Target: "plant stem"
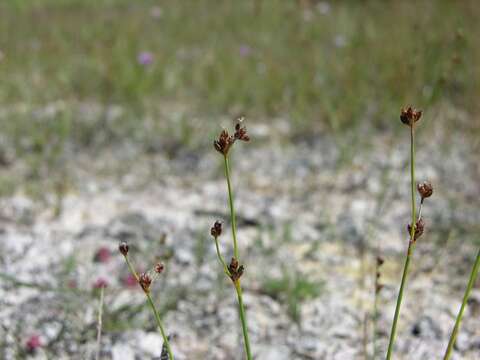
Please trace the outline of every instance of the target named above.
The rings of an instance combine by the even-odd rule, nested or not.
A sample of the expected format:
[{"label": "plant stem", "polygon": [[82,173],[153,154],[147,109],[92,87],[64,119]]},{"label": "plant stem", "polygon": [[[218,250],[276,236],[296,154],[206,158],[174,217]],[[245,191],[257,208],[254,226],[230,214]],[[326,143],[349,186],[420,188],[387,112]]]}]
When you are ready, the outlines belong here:
[{"label": "plant stem", "polygon": [[102,325],[103,310],[104,298],[104,293],[105,287],[102,286],[100,290],[100,296],[98,313],[97,332],[97,349],[95,359],[98,360],[100,359],[101,345]]},{"label": "plant stem", "polygon": [[239,313],[241,321],[243,334],[244,338],[246,355],[248,360],[251,360],[252,358],[248,331],[246,315],[244,307],[242,293],[242,289],[240,284],[240,280],[238,280],[234,283],[237,294],[239,306]]},{"label": "plant stem", "polygon": [[224,269],[225,274],[230,277],[231,275],[229,271],[225,261],[221,253],[219,248],[218,237],[215,236],[214,239],[216,248],[217,256],[222,265]]},{"label": "plant stem", "polygon": [[174,360],[174,358],[168,338],[166,334],[159,314],[153,301],[149,292],[145,292],[146,296],[147,296],[148,302],[155,316],[156,321],[159,329],[161,333],[163,340],[168,352],[169,358],[169,360]]},{"label": "plant stem", "polygon": [[[224,154],[225,177],[226,175],[228,189],[229,203],[231,222],[232,233],[234,249],[234,258],[239,262],[239,256],[237,243],[236,230],[236,217],[234,203],[234,199],[230,176],[230,169],[228,156]],[[248,360],[252,360],[248,330],[245,310],[244,307],[242,294],[242,290],[239,279],[234,282],[237,295],[239,308],[239,312],[244,340],[245,349],[246,355]],[[217,252],[222,263],[227,271],[227,275],[229,274],[228,269],[220,254],[218,247],[218,243],[216,239]]]},{"label": "plant stem", "polygon": [[391,330],[388,348],[386,358],[386,360],[390,360],[393,351],[393,347],[395,339],[398,319],[403,298],[404,289],[408,275],[408,271],[415,244],[414,240],[416,224],[416,215],[415,192],[415,152],[414,129],[414,124],[410,126],[411,132],[411,149],[410,153],[411,161],[410,159],[411,187],[411,197],[412,219],[409,244],[406,257],[399,292],[397,298],[397,300],[394,317]]},{"label": "plant stem", "polygon": [[480,250],[479,250],[473,267],[470,276],[460,309],[456,319],[454,327],[451,334],[447,349],[445,353],[444,360],[450,359],[451,355],[457,336],[461,323],[465,307],[478,274],[480,266]]},{"label": "plant stem", "polygon": [[379,314],[378,308],[379,296],[377,289],[375,289],[374,301],[373,318],[373,347],[373,360],[377,359],[377,342],[378,324],[377,326]]},{"label": "plant stem", "polygon": [[224,155],[225,174],[227,182],[229,200],[229,204],[231,216],[231,224],[233,240],[234,250],[234,257],[240,262],[238,251],[236,232],[236,216],[234,204],[234,198],[233,193],[230,176],[230,171],[228,155]]},{"label": "plant stem", "polygon": [[[165,345],[167,349],[169,356],[169,360],[174,360],[173,353],[171,349],[169,341],[164,329],[160,316],[153,301],[149,292],[145,291],[144,292],[147,298],[149,304],[153,312],[159,329]],[[130,271],[137,281],[139,283],[139,277],[137,273],[131,263],[128,256],[124,256],[125,260]]]}]

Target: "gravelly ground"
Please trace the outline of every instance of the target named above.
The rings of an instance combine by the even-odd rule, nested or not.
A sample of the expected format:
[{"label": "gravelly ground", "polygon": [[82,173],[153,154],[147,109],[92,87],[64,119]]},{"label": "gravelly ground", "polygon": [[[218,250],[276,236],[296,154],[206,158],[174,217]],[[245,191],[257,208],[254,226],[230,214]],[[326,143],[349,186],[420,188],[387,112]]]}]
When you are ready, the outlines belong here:
[{"label": "gravelly ground", "polygon": [[[99,277],[107,282],[102,353],[104,359],[152,359],[159,356],[162,342],[139,289],[126,286],[127,268],[116,251],[119,241],[128,240],[136,266],[147,270],[159,257],[167,264],[167,271],[154,285],[154,296],[167,312],[164,317],[178,359],[242,359],[242,346],[233,293],[217,262],[208,229],[217,217],[228,222],[226,190],[217,153],[179,153],[173,161],[160,154],[141,155],[133,147],[102,152],[97,156],[76,156],[69,171],[75,185],[66,192],[60,217],[53,218],[53,194],[45,204],[29,199],[20,193],[0,200],[1,269],[5,276],[0,279],[0,357],[6,359],[24,358],[91,359],[95,350],[97,294],[90,290]],[[360,359],[372,350],[370,317],[373,303],[374,258],[378,248],[386,260],[382,276],[386,287],[381,291],[378,348],[385,351],[407,241],[405,229],[409,216],[408,137],[395,141],[378,135],[369,146],[370,150],[354,152],[347,166],[339,166],[340,151],[331,138],[319,136],[306,142],[288,143],[266,137],[262,127],[251,126],[257,144],[235,149],[234,178],[238,209],[241,253],[247,268],[243,284],[253,347],[256,359]],[[423,210],[429,228],[418,244],[400,322],[396,353],[396,359],[438,359],[443,353],[473,259],[480,231],[479,170],[478,159],[462,136],[451,135],[438,142],[423,136],[418,150],[418,180],[429,178],[435,185],[435,194]],[[319,294],[302,302],[297,323],[290,317],[284,294],[274,296],[263,288],[267,279],[276,279],[286,274],[299,274],[318,285]],[[476,286],[458,340],[455,359],[480,359],[480,289]],[[37,333],[43,346],[32,354],[25,353],[25,341]],[[112,255],[95,263],[95,255],[100,248],[109,249]],[[231,253],[228,231],[222,238],[223,252]],[[20,166],[7,171],[22,171]]]}]

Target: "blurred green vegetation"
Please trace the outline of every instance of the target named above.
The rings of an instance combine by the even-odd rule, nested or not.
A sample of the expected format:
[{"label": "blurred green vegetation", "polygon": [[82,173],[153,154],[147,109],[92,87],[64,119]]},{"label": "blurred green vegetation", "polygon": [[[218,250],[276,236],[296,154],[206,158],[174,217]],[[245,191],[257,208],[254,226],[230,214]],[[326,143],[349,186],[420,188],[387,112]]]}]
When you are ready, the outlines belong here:
[{"label": "blurred green vegetation", "polygon": [[292,273],[284,269],[280,278],[266,278],[263,283],[262,288],[265,293],[271,297],[282,302],[287,308],[288,314],[295,322],[299,322],[301,317],[301,306],[302,302],[319,296],[323,289],[323,283],[312,281],[302,274],[298,272]]},{"label": "blurred green vegetation", "polygon": [[[317,129],[338,133],[346,128],[354,128],[366,122],[374,128],[389,129],[401,106],[409,102],[426,109],[441,104],[458,107],[473,115],[477,112],[480,81],[478,38],[480,9],[474,1],[306,1],[264,0],[227,1],[201,0],[164,1],[90,0],[8,0],[0,3],[0,45],[0,124],[8,143],[13,144],[20,155],[38,152],[51,144],[67,142],[86,147],[94,142],[107,143],[127,139],[155,148],[156,137],[163,135],[191,145],[193,133],[218,126],[218,116],[245,113],[251,118],[266,120],[284,118],[293,123],[294,135]],[[138,60],[143,52],[154,57],[150,64],[142,65]]]}]

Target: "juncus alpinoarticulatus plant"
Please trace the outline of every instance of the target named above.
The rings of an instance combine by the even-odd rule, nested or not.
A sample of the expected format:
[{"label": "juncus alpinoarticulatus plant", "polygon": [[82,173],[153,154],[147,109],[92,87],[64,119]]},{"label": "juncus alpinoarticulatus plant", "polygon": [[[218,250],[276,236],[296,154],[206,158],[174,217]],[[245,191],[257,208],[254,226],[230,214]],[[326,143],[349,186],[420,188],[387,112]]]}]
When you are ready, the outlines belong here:
[{"label": "juncus alpinoarticulatus plant", "polygon": [[[164,342],[164,349],[165,347],[168,354],[168,360],[174,360],[173,352],[170,346],[169,339],[165,331],[161,320],[160,315],[155,305],[151,296],[150,289],[152,283],[158,275],[162,273],[164,269],[164,265],[161,262],[155,265],[152,271],[146,272],[139,275],[135,270],[130,260],[128,255],[129,251],[129,246],[125,243],[121,243],[119,246],[119,252],[123,255],[129,269],[131,273],[135,278],[138,283],[142,289],[147,298],[147,301],[151,309],[154,314],[157,325],[159,329]],[[162,359],[164,356],[162,353]]]},{"label": "juncus alpinoarticulatus plant", "polygon": [[[422,111],[408,107],[401,110],[400,120],[410,128],[410,166],[411,188],[411,223],[407,227],[409,234],[409,242],[399,291],[392,325],[386,359],[390,360],[392,355],[395,339],[398,319],[403,298],[404,290],[408,274],[409,267],[416,243],[417,239],[423,234],[425,225],[424,221],[421,215],[424,200],[432,195],[433,191],[432,185],[428,182],[419,183],[416,188],[415,177],[415,127],[422,115]],[[416,190],[420,193],[421,200],[417,218],[416,207]]]},{"label": "juncus alpinoarticulatus plant", "polygon": [[247,142],[250,140],[245,127],[242,123],[242,119],[238,119],[235,127],[235,131],[232,136],[225,129],[221,132],[217,140],[214,141],[214,148],[223,156],[225,173],[227,183],[229,202],[231,225],[233,244],[233,256],[228,267],[220,251],[218,239],[222,232],[222,224],[217,220],[211,229],[211,234],[215,241],[217,255],[225,273],[231,280],[236,291],[239,309],[239,314],[241,322],[245,348],[246,356],[248,360],[252,359],[247,322],[245,310],[243,302],[242,289],[240,279],[244,272],[244,265],[240,264],[239,254],[237,240],[236,218],[233,193],[231,181],[229,151],[234,143],[238,140]]}]

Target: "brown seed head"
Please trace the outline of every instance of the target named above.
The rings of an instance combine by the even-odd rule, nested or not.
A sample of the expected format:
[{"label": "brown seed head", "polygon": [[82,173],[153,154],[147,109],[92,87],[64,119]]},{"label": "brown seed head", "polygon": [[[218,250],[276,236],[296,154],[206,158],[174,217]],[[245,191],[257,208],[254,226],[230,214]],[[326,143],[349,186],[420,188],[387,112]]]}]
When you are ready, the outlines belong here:
[{"label": "brown seed head", "polygon": [[223,129],[218,138],[214,142],[214,146],[217,151],[221,153],[225,156],[227,155],[231,147],[235,142],[237,140],[245,141],[249,141],[250,139],[247,133],[246,126],[242,125],[243,117],[237,119],[237,122],[235,126],[235,131],[233,135],[230,135],[227,130]]},{"label": "brown seed head", "polygon": [[425,182],[420,183],[417,185],[417,189],[422,199],[422,200],[429,197],[433,194],[433,187],[431,183],[427,181],[423,181]]},{"label": "brown seed head", "polygon": [[211,229],[211,234],[214,238],[218,238],[221,235],[222,231],[222,224],[221,222],[217,220],[214,224],[212,228]]},{"label": "brown seed head", "polygon": [[[415,229],[414,238],[413,240],[414,242],[423,234],[425,225],[423,218],[421,218],[416,222]],[[411,225],[410,223],[407,227],[408,233],[411,234]]]},{"label": "brown seed head", "polygon": [[243,141],[248,142],[250,139],[247,133],[247,129],[246,128],[243,124],[244,117],[240,117],[237,121],[235,128],[234,138]]},{"label": "brown seed head", "polygon": [[129,248],[128,244],[126,242],[122,242],[121,244],[120,242],[119,249],[120,253],[124,256],[126,256],[128,254]]},{"label": "brown seed head", "polygon": [[415,109],[410,106],[406,107],[401,110],[400,119],[403,123],[409,126],[412,126],[415,122],[419,121],[422,115],[422,111],[420,110]]},{"label": "brown seed head", "polygon": [[220,134],[217,140],[214,141],[214,146],[216,150],[224,155],[227,155],[230,148],[233,144],[235,142],[235,138],[232,136],[230,136],[228,132],[224,129]]},{"label": "brown seed head", "polygon": [[142,273],[139,278],[139,281],[140,285],[145,292],[148,293],[150,290],[150,286],[152,282],[152,279],[149,274],[145,273]]},{"label": "brown seed head", "polygon": [[159,274],[160,274],[164,271],[165,267],[163,263],[157,263],[154,267],[154,271]]},{"label": "brown seed head", "polygon": [[232,258],[228,268],[230,275],[230,277],[233,282],[236,282],[243,274],[245,269],[244,265],[239,265],[239,263],[237,259],[233,257]]},{"label": "brown seed head", "polygon": [[231,261],[228,268],[229,268],[230,272],[232,273],[236,272],[239,266],[238,260],[236,258],[232,257]]}]

